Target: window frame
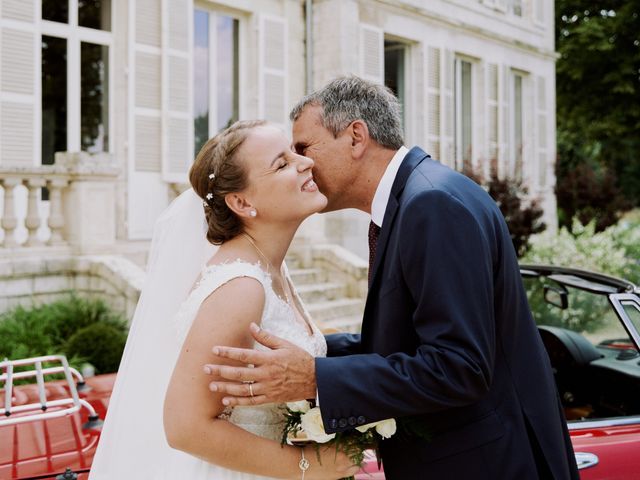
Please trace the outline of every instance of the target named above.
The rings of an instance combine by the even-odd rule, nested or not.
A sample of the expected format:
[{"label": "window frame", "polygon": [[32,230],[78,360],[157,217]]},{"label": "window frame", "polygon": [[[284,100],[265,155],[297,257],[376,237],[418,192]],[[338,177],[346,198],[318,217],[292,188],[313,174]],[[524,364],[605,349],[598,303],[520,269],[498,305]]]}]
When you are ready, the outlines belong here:
[{"label": "window frame", "polygon": [[474,146],[477,142],[475,123],[477,91],[475,79],[478,73],[477,61],[467,56],[456,54],[454,58],[453,99],[453,105],[454,109],[453,116],[454,125],[453,132],[454,155],[453,162],[456,170],[462,171],[465,166],[464,154],[462,150],[462,124],[459,120],[462,116],[462,62],[470,64],[470,118],[471,122],[470,129],[470,144],[471,150],[469,155],[468,164],[471,168],[475,166],[474,157],[475,150]]},{"label": "window frame", "polygon": [[[208,75],[209,101],[208,110],[209,114],[208,127],[208,134],[209,138],[218,133],[219,129],[217,123],[217,96],[211,94],[216,92],[217,86],[217,66],[215,61],[217,56],[217,48],[215,31],[217,17],[222,16],[233,18],[238,24],[237,44],[238,56],[238,80],[238,119],[244,118],[245,110],[245,98],[243,94],[245,81],[244,56],[246,40],[246,17],[239,12],[225,8],[219,5],[213,5],[200,1],[195,1],[192,7],[192,22],[197,10],[208,13],[209,42],[208,46],[209,52],[209,68]],[[190,74],[192,78],[192,88],[195,93],[195,73],[192,65]],[[195,24],[190,41],[192,52],[194,49]],[[191,145],[195,148],[195,124],[192,130]],[[192,124],[194,123],[196,107],[194,103],[192,107]],[[192,93],[191,103],[194,96]],[[198,153],[194,151],[194,156]]]},{"label": "window frame", "polygon": [[[115,58],[113,29],[117,2],[111,1],[111,31],[98,30],[78,25],[78,0],[64,0],[69,2],[69,14],[68,23],[61,23],[42,19],[42,11],[38,11],[37,21],[38,53],[36,59],[38,63],[35,71],[38,85],[37,92],[35,119],[38,139],[40,144],[42,140],[42,36],[47,36],[65,39],[67,44],[67,151],[74,152],[82,152],[81,145],[81,46],[82,42],[108,47],[109,51],[108,58],[109,65],[108,80],[108,121],[109,136],[106,153],[111,153],[115,150],[114,91],[115,73],[114,62]],[[42,163],[42,147],[38,146],[38,155]]]}]

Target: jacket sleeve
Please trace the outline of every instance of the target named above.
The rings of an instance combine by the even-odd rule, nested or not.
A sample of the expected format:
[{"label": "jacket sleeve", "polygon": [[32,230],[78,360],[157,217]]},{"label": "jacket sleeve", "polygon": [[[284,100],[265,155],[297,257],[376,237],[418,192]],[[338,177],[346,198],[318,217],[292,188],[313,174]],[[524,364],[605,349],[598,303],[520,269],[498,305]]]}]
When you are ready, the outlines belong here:
[{"label": "jacket sleeve", "polygon": [[325,336],[327,344],[327,357],[336,357],[357,354],[361,352],[360,343],[360,334],[354,334],[339,333],[335,334],[332,334]]},{"label": "jacket sleeve", "polygon": [[435,412],[449,408],[474,403],[490,389],[495,355],[495,327],[493,297],[493,253],[488,237],[470,211],[458,200],[445,192],[428,189],[409,199],[398,213],[393,229],[400,229],[400,238],[407,240],[400,245],[389,245],[388,249],[400,249],[400,270],[415,306],[412,318],[388,319],[393,322],[412,322],[421,345],[411,354],[398,352],[385,357],[377,354],[363,354],[341,357],[316,359],[316,376],[325,427],[328,432],[342,431],[351,427],[355,418],[359,423]]}]

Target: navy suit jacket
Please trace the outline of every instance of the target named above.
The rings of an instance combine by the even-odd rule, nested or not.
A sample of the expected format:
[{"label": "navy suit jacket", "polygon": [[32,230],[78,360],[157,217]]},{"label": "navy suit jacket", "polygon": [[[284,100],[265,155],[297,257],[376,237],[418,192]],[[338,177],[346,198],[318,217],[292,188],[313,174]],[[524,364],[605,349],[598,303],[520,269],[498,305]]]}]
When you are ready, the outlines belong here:
[{"label": "navy suit jacket", "polygon": [[319,399],[326,431],[333,432],[384,419],[406,417],[405,421],[419,423],[433,435],[430,441],[401,432],[382,442],[381,451],[387,479],[457,478],[492,479],[578,478],[575,461],[549,362],[528,306],[507,224],[494,201],[473,181],[433,160],[417,146],[406,155],[394,181],[378,242],[377,252],[360,335],[328,335],[329,357],[315,359]]}]

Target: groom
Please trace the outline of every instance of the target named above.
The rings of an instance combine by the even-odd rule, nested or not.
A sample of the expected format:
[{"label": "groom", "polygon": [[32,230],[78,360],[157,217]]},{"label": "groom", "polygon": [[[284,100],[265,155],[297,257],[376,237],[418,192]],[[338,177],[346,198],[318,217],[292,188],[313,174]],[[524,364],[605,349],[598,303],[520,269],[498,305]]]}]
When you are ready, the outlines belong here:
[{"label": "groom", "polygon": [[[505,221],[493,200],[472,181],[437,162],[418,147],[407,150],[402,142],[399,104],[387,88],[347,76],[304,98],[292,111],[293,140],[296,151],[315,160],[314,179],[329,201],[327,211],[354,207],[371,214],[370,239],[372,265],[361,335],[328,335],[328,358],[314,358],[292,345],[254,327],[254,337],[273,350],[263,352],[215,346],[215,354],[256,366],[252,368],[216,366],[212,372],[233,382],[214,382],[211,387],[228,394],[225,400],[230,406],[287,401],[318,397],[326,432],[338,432],[383,419],[405,417],[405,422],[418,423],[433,435],[429,441],[400,432],[380,444],[387,480],[423,478],[528,479],[562,479],[579,478],[550,365],[529,311],[516,257]],[[253,381],[252,390],[234,381]]]}]

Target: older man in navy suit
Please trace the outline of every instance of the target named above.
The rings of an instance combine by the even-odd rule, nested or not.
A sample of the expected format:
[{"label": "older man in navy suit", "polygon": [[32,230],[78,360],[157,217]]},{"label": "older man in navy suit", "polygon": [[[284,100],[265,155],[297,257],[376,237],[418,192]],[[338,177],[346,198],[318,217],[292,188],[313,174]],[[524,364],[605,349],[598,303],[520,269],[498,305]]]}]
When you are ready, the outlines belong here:
[{"label": "older man in navy suit", "polygon": [[371,252],[370,282],[361,335],[328,335],[329,357],[314,359],[296,347],[254,328],[254,337],[273,351],[259,352],[221,347],[215,350],[222,356],[255,364],[255,368],[221,367],[213,372],[227,378],[254,381],[249,398],[246,387],[229,382],[216,382],[219,390],[228,392],[230,405],[287,401],[319,397],[326,432],[336,432],[388,418],[398,418],[431,432],[430,440],[400,432],[381,444],[382,458],[388,480],[427,478],[456,479],[578,479],[575,460],[548,359],[529,310],[509,232],[500,211],[484,190],[467,178],[433,160],[417,146],[409,150],[403,146],[398,102],[388,90],[355,77],[344,77],[303,99],[292,113],[294,146],[298,152],[315,159],[315,181],[329,200],[327,211],[354,207],[371,214],[370,238]]}]

